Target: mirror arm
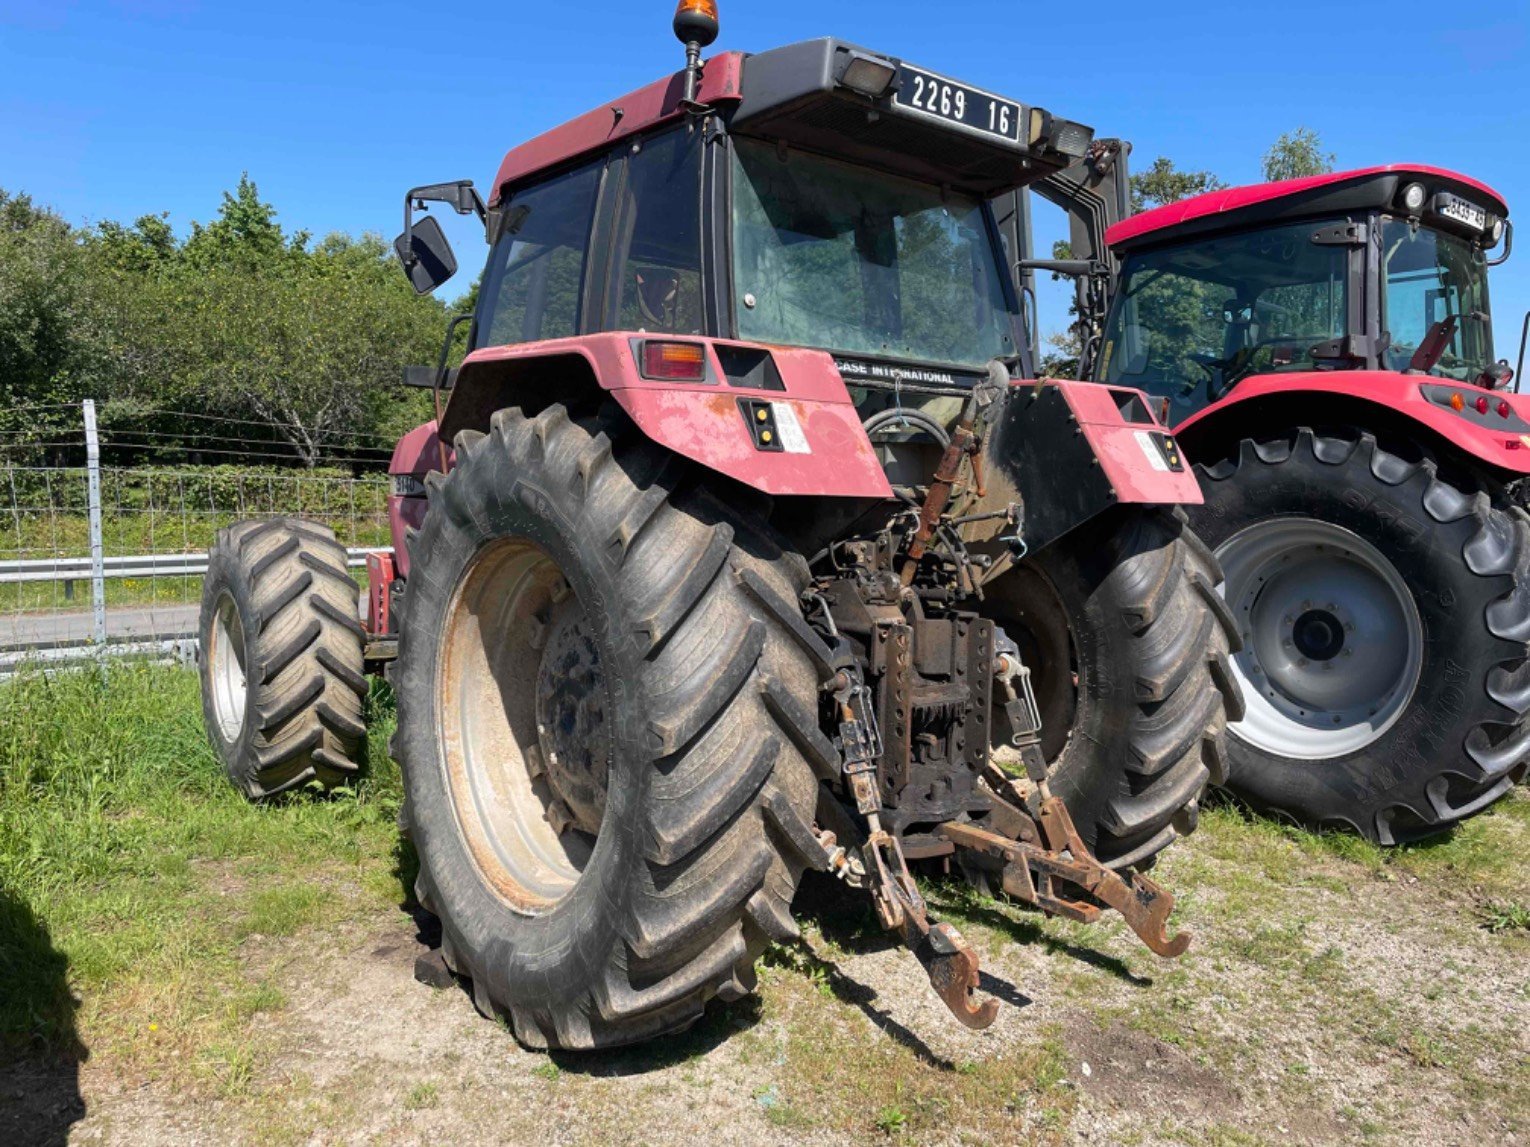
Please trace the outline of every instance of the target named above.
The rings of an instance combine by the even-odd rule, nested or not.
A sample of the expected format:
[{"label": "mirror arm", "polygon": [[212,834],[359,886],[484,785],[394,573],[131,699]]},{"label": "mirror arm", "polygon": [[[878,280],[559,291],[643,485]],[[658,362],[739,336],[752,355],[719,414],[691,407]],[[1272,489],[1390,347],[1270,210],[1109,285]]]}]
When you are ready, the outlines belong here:
[{"label": "mirror arm", "polygon": [[407,192],[404,201],[404,220],[405,250],[410,252],[405,269],[418,260],[413,254],[413,214],[415,210],[427,210],[426,202],[443,202],[449,204],[460,215],[475,214],[482,223],[487,219],[487,207],[470,179],[415,187]]},{"label": "mirror arm", "polygon": [[1526,354],[1526,347],[1527,339],[1530,339],[1530,312],[1527,312],[1522,329],[1522,336],[1517,365],[1514,378],[1515,393],[1519,393],[1522,383],[1522,375]]},{"label": "mirror arm", "polygon": [[1505,227],[1504,244],[1503,251],[1495,258],[1486,261],[1487,267],[1495,267],[1501,265],[1507,261],[1512,253],[1513,241],[1513,223],[1504,219]]}]

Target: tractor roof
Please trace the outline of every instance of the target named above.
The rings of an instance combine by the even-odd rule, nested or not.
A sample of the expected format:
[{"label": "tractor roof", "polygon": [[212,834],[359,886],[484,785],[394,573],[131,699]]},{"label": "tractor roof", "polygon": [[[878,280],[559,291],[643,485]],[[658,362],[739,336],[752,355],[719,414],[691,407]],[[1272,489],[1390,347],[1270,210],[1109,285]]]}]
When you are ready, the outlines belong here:
[{"label": "tractor roof", "polygon": [[[492,188],[491,207],[499,201],[505,186],[664,123],[681,117],[684,73],[677,72],[584,114],[510,150],[502,162]],[[740,99],[743,52],[726,52],[708,61],[696,99],[703,104],[735,103]]]},{"label": "tractor roof", "polygon": [[[753,54],[727,51],[707,61],[696,101],[719,108],[735,129],[851,161],[865,163],[985,198],[1034,182],[1085,153],[1093,130],[961,83],[905,66],[903,62],[833,38],[820,38]],[[491,188],[490,205],[497,206],[510,186],[596,152],[623,139],[681,119],[684,73],[680,71],[599,107],[508,151]],[[922,85],[936,79],[950,101],[958,88],[963,93],[956,119],[898,98],[901,83],[912,89],[916,72]],[[846,66],[857,57],[883,67],[891,82],[879,97],[851,90]],[[1005,135],[981,124],[984,108],[990,118],[1001,113]]]},{"label": "tractor roof", "polygon": [[1411,182],[1424,182],[1433,190],[1446,190],[1460,194],[1503,217],[1509,211],[1503,197],[1485,184],[1455,172],[1424,165],[1395,164],[1219,190],[1143,212],[1115,224],[1106,232],[1106,244],[1114,249],[1125,249],[1281,220],[1388,207],[1395,202],[1399,189]]}]

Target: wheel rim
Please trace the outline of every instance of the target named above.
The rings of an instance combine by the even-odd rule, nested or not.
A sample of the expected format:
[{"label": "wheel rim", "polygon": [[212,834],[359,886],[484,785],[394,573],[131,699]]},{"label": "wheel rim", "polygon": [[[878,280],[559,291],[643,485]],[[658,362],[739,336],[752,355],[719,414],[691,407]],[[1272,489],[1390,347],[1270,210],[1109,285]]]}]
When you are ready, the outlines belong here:
[{"label": "wheel rim", "polygon": [[505,539],[481,549],[466,569],[450,605],[443,631],[436,690],[447,784],[456,819],[473,859],[489,886],[514,909],[532,915],[551,909],[571,892],[592,858],[604,819],[610,750],[606,719],[611,703],[587,616],[555,561],[543,549],[524,539]]},{"label": "wheel rim", "polygon": [[1247,704],[1246,716],[1230,731],[1253,747],[1288,758],[1317,760],[1355,752],[1380,738],[1407,707],[1419,680],[1423,651],[1423,626],[1411,593],[1397,568],[1376,548],[1349,530],[1315,519],[1297,518],[1257,523],[1237,533],[1216,551],[1226,577],[1223,591],[1243,637],[1244,648],[1232,661]]},{"label": "wheel rim", "polygon": [[242,625],[237,608],[230,594],[225,592],[219,599],[211,635],[211,648],[209,655],[214,713],[219,734],[225,742],[235,742],[242,732],[247,704],[246,649]]}]

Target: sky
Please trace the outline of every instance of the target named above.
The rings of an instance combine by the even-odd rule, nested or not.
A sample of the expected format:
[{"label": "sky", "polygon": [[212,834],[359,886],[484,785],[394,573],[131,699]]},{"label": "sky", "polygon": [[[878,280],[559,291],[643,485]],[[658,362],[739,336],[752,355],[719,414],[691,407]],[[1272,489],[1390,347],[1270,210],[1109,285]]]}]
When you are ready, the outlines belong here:
[{"label": "sky", "polygon": [[[289,229],[397,234],[403,193],[410,185],[467,177],[485,188],[507,148],[681,66],[665,0],[570,0],[471,5],[331,2],[239,4],[194,0],[0,0],[0,189],[25,192],[79,224],[167,211],[178,231],[215,215],[222,193],[248,171]],[[1342,167],[1413,161],[1460,170],[1493,186],[1530,221],[1530,2],[1362,2],[1047,4],[970,0],[963,4],[721,0],[721,49],[757,50],[833,34],[1132,140],[1138,170],[1160,154],[1236,183],[1258,181],[1260,155],[1281,132],[1303,125],[1317,130]],[[1513,361],[1530,298],[1530,229],[1519,254],[1493,274],[1497,351]],[[482,231],[455,219],[448,229],[464,268],[482,260]],[[1061,326],[1059,292],[1042,302],[1043,329]]]}]

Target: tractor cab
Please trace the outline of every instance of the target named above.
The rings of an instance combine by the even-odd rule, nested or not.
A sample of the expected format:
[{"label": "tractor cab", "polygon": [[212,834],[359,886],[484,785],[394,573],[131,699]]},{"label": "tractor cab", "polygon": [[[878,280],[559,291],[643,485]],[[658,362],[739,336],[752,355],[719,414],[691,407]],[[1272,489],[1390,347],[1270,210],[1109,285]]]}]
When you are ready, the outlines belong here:
[{"label": "tractor cab", "polygon": [[[990,199],[1066,168],[1087,151],[1093,131],[1047,112],[835,39],[817,39],[756,54],[729,52],[615,100],[507,153],[483,210],[491,250],[469,339],[474,350],[617,330],[829,350],[846,381],[970,386],[998,358],[1028,377],[1031,360]],[[435,289],[456,266],[438,233],[410,217],[398,248],[419,289]],[[437,199],[472,207],[456,183],[411,191],[415,207]]]},{"label": "tractor cab", "polygon": [[1122,267],[1106,326],[1097,374],[1104,381],[1139,387],[1153,395],[1166,422],[1177,426],[1254,378],[1348,371],[1410,374],[1488,390],[1505,387],[1513,373],[1495,359],[1488,293],[1488,268],[1506,260],[1513,240],[1504,200],[1495,191],[1467,177],[1428,167],[1389,166],[1215,192],[1128,218],[1107,231],[1106,241]]}]

